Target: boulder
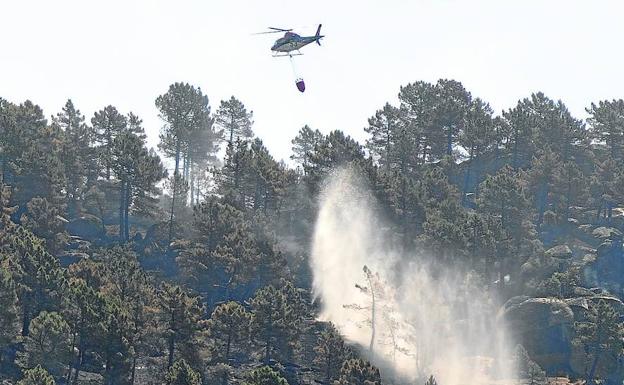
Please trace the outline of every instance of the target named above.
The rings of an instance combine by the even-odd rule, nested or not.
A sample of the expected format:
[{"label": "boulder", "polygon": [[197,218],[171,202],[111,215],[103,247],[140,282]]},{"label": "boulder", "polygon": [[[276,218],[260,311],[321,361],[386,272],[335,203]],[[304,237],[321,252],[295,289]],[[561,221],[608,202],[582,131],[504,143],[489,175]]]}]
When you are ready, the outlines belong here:
[{"label": "boulder", "polygon": [[595,294],[592,296],[582,297],[566,299],[565,301],[570,307],[573,310],[576,321],[585,321],[587,312],[591,306],[596,304],[602,300],[612,306],[613,308],[621,317],[624,316],[624,303],[619,299],[607,293],[602,293],[600,294]]},{"label": "boulder", "polygon": [[611,240],[622,237],[622,232],[614,228],[608,227],[598,227],[592,231],[592,235],[596,238],[598,238],[604,240]]},{"label": "boulder", "polygon": [[523,283],[532,280],[539,282],[549,277],[556,272],[563,272],[569,267],[570,263],[569,259],[556,258],[546,255],[541,256],[532,256],[524,263],[522,265],[520,269],[520,276]]},{"label": "boulder", "polygon": [[544,254],[548,257],[560,259],[568,259],[572,257],[573,255],[572,251],[568,245],[559,245],[548,249]]},{"label": "boulder", "polygon": [[609,241],[607,240],[598,247],[596,253],[595,258],[585,258],[583,269],[583,281],[586,286],[597,286],[605,288],[610,292],[619,295],[624,294],[624,256],[622,250],[622,243],[618,240]]},{"label": "boulder", "polygon": [[66,230],[69,234],[91,241],[98,240],[104,237],[105,233],[104,233],[101,219],[93,215],[88,214],[84,214],[66,224]]},{"label": "boulder", "polygon": [[512,335],[512,339],[525,347],[531,357],[549,374],[553,374],[559,371],[568,369],[572,346],[574,314],[571,308],[565,301],[554,298],[537,298],[515,297],[506,302],[499,313],[500,320],[506,323]]},{"label": "boulder", "polygon": [[66,267],[70,265],[78,262],[83,259],[88,259],[89,255],[85,253],[77,251],[68,251],[58,256],[59,261],[61,265],[61,266]]}]

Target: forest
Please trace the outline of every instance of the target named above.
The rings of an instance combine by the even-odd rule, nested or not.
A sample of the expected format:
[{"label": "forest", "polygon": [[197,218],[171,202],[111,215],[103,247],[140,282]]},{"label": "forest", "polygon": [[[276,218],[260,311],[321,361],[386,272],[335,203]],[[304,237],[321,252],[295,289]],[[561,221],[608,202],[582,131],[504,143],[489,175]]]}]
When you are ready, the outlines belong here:
[{"label": "forest", "polygon": [[[307,126],[293,129],[291,162],[277,161],[254,133],[251,109],[233,96],[213,106],[202,89],[186,83],[174,83],[154,100],[162,122],[157,149],[148,148],[146,130],[140,117],[108,105],[86,118],[71,99],[49,119],[35,102],[0,100],[0,379],[2,385],[184,385],[217,384],[276,385],[321,384],[325,385],[444,384],[425,366],[416,378],[407,380],[374,359],[373,342],[367,347],[345,338],[338,325],[318,319],[324,304],[314,294],[310,257],[321,192],[328,177],[340,167],[349,167],[361,176],[387,221],[394,247],[430,256],[433,266],[455,266],[467,271],[512,333],[516,381],[543,385],[556,378],[593,384],[621,384],[624,379],[624,302],[624,263],[622,245],[624,226],[624,99],[589,102],[586,119],[574,118],[564,103],[537,91],[499,114],[455,80],[442,79],[434,83],[418,81],[399,87],[398,103],[382,105],[368,120],[365,143],[359,143],[339,129],[325,133]],[[363,280],[373,275],[365,265]]]}]

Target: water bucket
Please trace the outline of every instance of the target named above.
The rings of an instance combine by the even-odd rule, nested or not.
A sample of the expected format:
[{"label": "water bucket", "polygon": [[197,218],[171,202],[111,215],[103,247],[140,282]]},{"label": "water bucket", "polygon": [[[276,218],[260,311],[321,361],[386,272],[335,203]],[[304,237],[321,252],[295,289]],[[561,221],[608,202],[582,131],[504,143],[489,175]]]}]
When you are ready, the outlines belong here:
[{"label": "water bucket", "polygon": [[296,85],[298,89],[300,92],[304,92],[305,90],[305,84],[303,79],[301,78],[300,78],[296,80]]}]

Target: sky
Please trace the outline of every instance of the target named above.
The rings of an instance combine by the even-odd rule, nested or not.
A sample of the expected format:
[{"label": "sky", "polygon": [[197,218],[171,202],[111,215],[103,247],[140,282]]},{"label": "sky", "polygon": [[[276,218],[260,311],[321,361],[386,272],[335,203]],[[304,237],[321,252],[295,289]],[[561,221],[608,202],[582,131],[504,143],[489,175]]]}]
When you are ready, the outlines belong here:
[{"label": "sky", "polygon": [[[202,88],[215,112],[220,101],[234,95],[254,113],[254,130],[277,159],[289,159],[292,138],[305,123],[325,133],[338,128],[364,143],[366,120],[387,102],[396,104],[400,86],[420,80],[434,82],[441,78],[460,80],[472,94],[489,102],[497,113],[514,106],[518,100],[538,91],[565,102],[575,116],[583,118],[590,103],[605,99],[624,98],[624,56],[622,48],[624,2],[620,0],[383,0],[283,0],[182,0],[178,1],[138,0],[87,1],[83,0],[0,0],[0,96],[17,104],[28,99],[40,105],[48,117],[58,112],[69,97],[90,121],[93,113],[111,103],[124,113],[132,111],[144,120],[150,146],[156,146],[162,124],[153,101],[174,82],[186,82]],[[294,58],[297,75],[305,79],[306,93],[298,93],[289,58],[272,58],[270,48],[279,35],[251,35],[270,26],[295,29],[297,33],[311,36],[322,22],[322,46],[312,45],[302,48],[304,55]]]}]

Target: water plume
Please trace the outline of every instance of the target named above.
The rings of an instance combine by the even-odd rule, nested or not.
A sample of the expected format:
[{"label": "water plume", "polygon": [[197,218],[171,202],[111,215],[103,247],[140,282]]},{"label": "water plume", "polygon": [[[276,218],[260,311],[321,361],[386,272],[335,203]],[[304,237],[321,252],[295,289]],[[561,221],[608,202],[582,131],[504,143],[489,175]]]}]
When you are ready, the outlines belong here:
[{"label": "water plume", "polygon": [[504,328],[496,322],[496,305],[484,291],[484,286],[476,275],[451,266],[433,266],[429,257],[415,251],[406,251],[394,246],[393,235],[369,190],[351,168],[337,170],[327,179],[321,194],[319,211],[313,241],[311,267],[314,277],[313,285],[315,296],[322,303],[321,319],[333,322],[349,342],[360,345],[377,366],[393,368],[392,374],[413,381],[420,381],[433,373],[440,385],[489,384],[498,379],[514,377],[506,352],[511,345],[505,338]]}]

